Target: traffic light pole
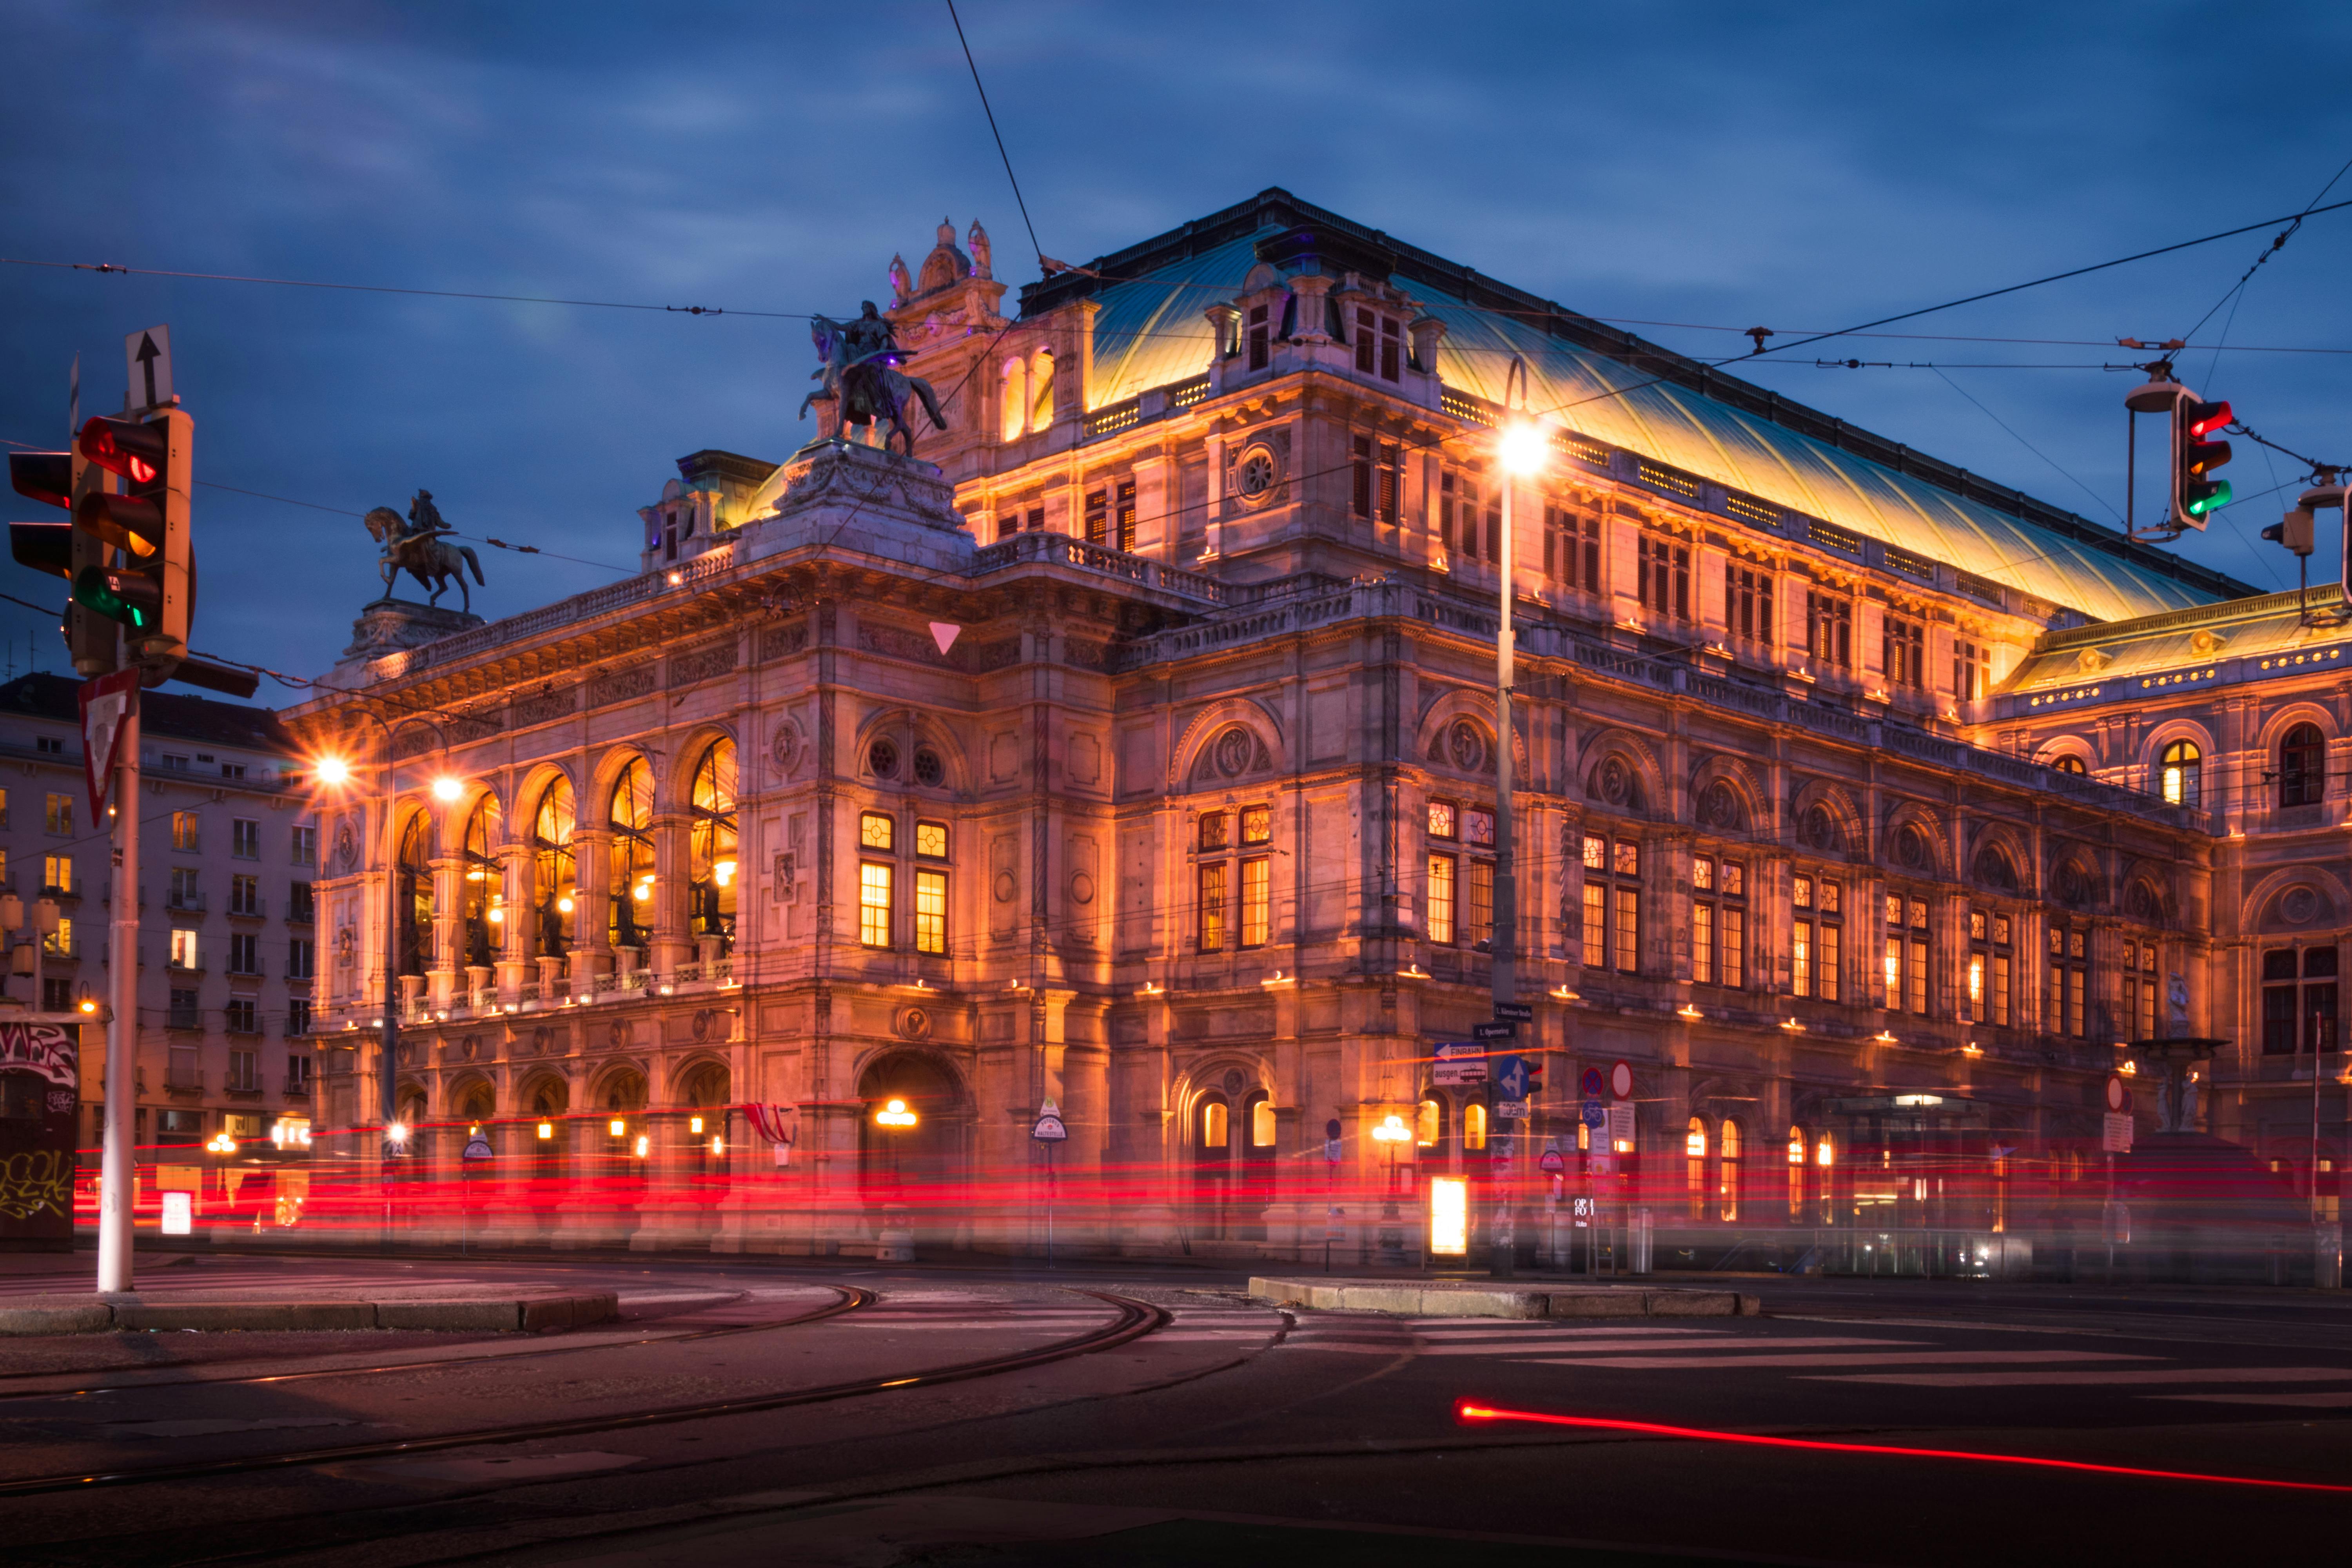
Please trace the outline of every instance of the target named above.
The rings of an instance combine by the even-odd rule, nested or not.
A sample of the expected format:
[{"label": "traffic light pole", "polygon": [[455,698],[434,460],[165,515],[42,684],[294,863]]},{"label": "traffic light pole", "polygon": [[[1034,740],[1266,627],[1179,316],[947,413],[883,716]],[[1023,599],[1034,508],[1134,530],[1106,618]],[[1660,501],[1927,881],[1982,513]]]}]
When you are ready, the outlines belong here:
[{"label": "traffic light pole", "polygon": [[135,1199],[134,1121],[140,935],[139,854],[141,725],[139,689],[131,688],[123,715],[112,795],[115,813],[112,826],[113,902],[110,933],[111,1015],[107,1028],[100,1226],[98,1290],[102,1296],[133,1291],[133,1206]]},{"label": "traffic light pole", "polygon": [[[1506,464],[1500,472],[1501,509],[1496,684],[1496,844],[1490,959],[1493,1002],[1516,1004],[1516,950],[1517,934],[1512,696],[1515,680],[1515,632],[1513,622],[1515,533],[1513,509],[1517,477]],[[1496,1115],[1495,1085],[1491,1069],[1486,1081],[1490,1155],[1498,1148],[1507,1155],[1501,1174],[1490,1184],[1494,1207],[1490,1237],[1490,1277],[1507,1279],[1514,1275],[1516,1150],[1513,1139]]]}]

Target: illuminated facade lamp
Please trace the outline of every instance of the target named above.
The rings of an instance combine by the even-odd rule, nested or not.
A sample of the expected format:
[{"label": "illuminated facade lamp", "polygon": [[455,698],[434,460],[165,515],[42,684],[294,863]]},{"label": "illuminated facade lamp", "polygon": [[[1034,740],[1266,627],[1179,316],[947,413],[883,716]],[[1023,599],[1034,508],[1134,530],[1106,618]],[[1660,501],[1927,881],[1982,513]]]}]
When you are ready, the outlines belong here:
[{"label": "illuminated facade lamp", "polygon": [[1580,999],[1580,994],[1566,984],[1562,984],[1553,988],[1549,994],[1554,999],[1565,1002],[1573,1002]]},{"label": "illuminated facade lamp", "polygon": [[1411,1141],[1413,1135],[1400,1113],[1391,1112],[1370,1131],[1370,1138],[1381,1143],[1394,1144]]},{"label": "illuminated facade lamp", "polygon": [[1686,1133],[1685,1152],[1687,1157],[1695,1159],[1704,1158],[1706,1152],[1706,1136],[1703,1128],[1695,1126]]},{"label": "illuminated facade lamp", "polygon": [[875,1121],[879,1126],[899,1130],[911,1129],[918,1124],[918,1114],[909,1109],[903,1099],[892,1098],[886,1104],[884,1108],[875,1113]]},{"label": "illuminated facade lamp", "polygon": [[435,779],[431,786],[431,793],[436,799],[446,803],[457,801],[462,792],[461,781],[446,775]]},{"label": "illuminated facade lamp", "polygon": [[1687,1003],[1676,1010],[1676,1016],[1688,1020],[1699,1020],[1705,1016],[1694,1005]]},{"label": "illuminated facade lamp", "polygon": [[1806,1146],[1801,1134],[1793,1134],[1789,1141],[1787,1150],[1788,1163],[1793,1166],[1802,1166],[1806,1161]]},{"label": "illuminated facade lamp", "polygon": [[723,1136],[715,1134],[710,1138],[709,1144],[710,1152],[715,1156],[725,1154],[725,1141]]},{"label": "illuminated facade lamp", "polygon": [[689,1131],[691,1135],[700,1136],[705,1129],[705,1119],[699,1115],[695,1115],[689,1118]]},{"label": "illuminated facade lamp", "polygon": [[236,1153],[238,1146],[236,1141],[225,1131],[216,1135],[204,1145],[206,1151],[218,1155],[230,1155]]},{"label": "illuminated facade lamp", "polygon": [[1832,1139],[1825,1133],[1818,1141],[1815,1152],[1815,1163],[1818,1167],[1830,1168],[1834,1163],[1834,1152]]},{"label": "illuminated facade lamp", "polygon": [[387,1142],[396,1145],[404,1145],[408,1140],[410,1130],[406,1124],[396,1121],[387,1124],[384,1130],[384,1136]]},{"label": "illuminated facade lamp", "polygon": [[554,1135],[554,1127],[551,1121],[541,1121],[537,1124],[536,1136],[542,1141],[551,1141]]},{"label": "illuminated facade lamp", "polygon": [[732,858],[721,858],[713,862],[713,878],[718,886],[724,888],[730,885],[737,872],[737,861]]},{"label": "illuminated facade lamp", "polygon": [[642,1159],[648,1157],[650,1143],[649,1136],[641,1134],[635,1140],[634,1150],[635,1158]]},{"label": "illuminated facade lamp", "polygon": [[352,772],[348,760],[331,755],[316,759],[312,765],[312,773],[320,782],[331,785],[340,785],[349,781]]},{"label": "illuminated facade lamp", "polygon": [[608,1124],[610,1136],[620,1138],[626,1136],[626,1124],[625,1120],[620,1118],[613,1118]]}]

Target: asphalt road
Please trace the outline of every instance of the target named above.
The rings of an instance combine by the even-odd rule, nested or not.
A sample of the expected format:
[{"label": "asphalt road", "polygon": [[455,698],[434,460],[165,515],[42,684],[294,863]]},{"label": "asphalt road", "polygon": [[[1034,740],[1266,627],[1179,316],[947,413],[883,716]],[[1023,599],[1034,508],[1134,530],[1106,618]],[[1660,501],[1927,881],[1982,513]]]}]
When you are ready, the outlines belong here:
[{"label": "asphalt road", "polygon": [[[1283,1312],[1238,1298],[1242,1277],[1188,1268],[877,1267],[805,1261],[563,1258],[501,1260],[211,1257],[171,1271],[174,1289],[320,1289],[489,1279],[619,1291],[622,1321],[562,1335],[117,1335],[0,1342],[0,1561],[37,1563],[550,1563],[1037,1564],[1278,1560],[1287,1564],[1792,1563],[2151,1564],[2340,1557],[2352,1532],[2352,1299],[2300,1292],[2034,1288],[1846,1281],[1763,1282],[1764,1318],[1537,1323]],[[1937,1449],[2235,1479],[2191,1479],[1867,1450]],[[1459,1419],[1462,1404],[1638,1426],[1592,1428]],[[1835,1448],[1761,1447],[1690,1433],[1792,1436]],[[56,1288],[24,1259],[0,1292]],[[2336,1492],[2247,1485],[2254,1479],[2336,1485]]]}]

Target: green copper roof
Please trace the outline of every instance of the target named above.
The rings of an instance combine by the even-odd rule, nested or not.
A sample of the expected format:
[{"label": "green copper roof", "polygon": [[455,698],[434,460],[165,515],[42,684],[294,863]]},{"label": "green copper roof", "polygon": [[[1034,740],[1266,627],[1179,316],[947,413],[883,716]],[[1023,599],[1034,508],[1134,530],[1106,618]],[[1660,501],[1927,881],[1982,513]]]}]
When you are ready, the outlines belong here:
[{"label": "green copper roof", "polygon": [[[1534,321],[1478,308],[1412,273],[1408,265],[1392,280],[1448,325],[1438,368],[1445,384],[1491,402],[1502,402],[1507,368],[1515,353],[1529,365],[1528,407],[1587,436],[2105,621],[2136,617],[2213,602],[2220,595],[1980,502],[1669,382],[1658,382],[1608,355],[1564,343]],[[1286,230],[1270,225],[1088,292],[1098,306],[1088,402],[1096,408],[1202,373],[1212,358],[1214,338],[1202,309],[1236,293],[1257,258],[1257,244]]]}]

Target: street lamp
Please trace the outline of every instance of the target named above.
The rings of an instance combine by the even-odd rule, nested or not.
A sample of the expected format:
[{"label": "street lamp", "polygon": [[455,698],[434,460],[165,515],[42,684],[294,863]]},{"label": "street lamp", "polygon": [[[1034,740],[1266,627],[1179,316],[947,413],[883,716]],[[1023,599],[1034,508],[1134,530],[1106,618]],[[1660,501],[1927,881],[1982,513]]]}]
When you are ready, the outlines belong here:
[{"label": "street lamp", "polygon": [[[1493,455],[1502,471],[1496,673],[1496,844],[1490,963],[1493,1002],[1515,1005],[1517,917],[1512,693],[1515,678],[1515,635],[1512,617],[1515,595],[1514,507],[1516,480],[1540,473],[1552,446],[1548,426],[1516,412],[1497,430]],[[1497,1279],[1512,1276],[1515,1244],[1509,1165],[1496,1184],[1495,1221],[1490,1237],[1490,1273]],[[1523,405],[1527,383],[1526,363],[1515,356],[1507,376],[1507,402],[1513,388],[1519,394],[1514,407]]]},{"label": "street lamp", "polygon": [[1402,1266],[1402,1227],[1395,1170],[1397,1146],[1411,1140],[1413,1134],[1400,1114],[1391,1111],[1370,1131],[1372,1140],[1382,1146],[1386,1155],[1387,1177],[1379,1242],[1385,1260]]}]

